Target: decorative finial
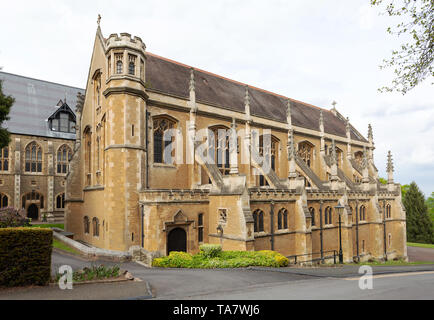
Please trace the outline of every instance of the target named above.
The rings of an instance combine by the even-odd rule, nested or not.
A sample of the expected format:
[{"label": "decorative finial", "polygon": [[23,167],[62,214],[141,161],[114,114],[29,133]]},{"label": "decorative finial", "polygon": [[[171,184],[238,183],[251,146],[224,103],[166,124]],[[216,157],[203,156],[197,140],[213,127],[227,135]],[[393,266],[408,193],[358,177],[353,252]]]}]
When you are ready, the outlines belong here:
[{"label": "decorative finial", "polygon": [[394,172],[393,158],[392,157],[391,151],[389,151],[388,154],[387,166],[387,170],[388,174],[390,172]]},{"label": "decorative finial", "polygon": [[371,142],[373,139],[373,130],[371,124],[369,124],[368,127],[368,138]]},{"label": "decorative finial", "polygon": [[190,78],[189,87],[190,91],[195,91],[195,85],[194,70],[192,67],[190,70]]},{"label": "decorative finial", "polygon": [[332,103],[333,108],[335,109],[337,104],[336,100],[335,102],[334,100]]},{"label": "decorative finial", "polygon": [[97,22],[98,26],[100,26],[101,19],[101,15],[99,13],[98,15]]},{"label": "decorative finial", "polygon": [[291,115],[291,108],[292,106],[291,101],[289,98],[287,101],[287,117],[290,117]]},{"label": "decorative finial", "polygon": [[346,119],[346,129],[348,133],[350,130],[350,121],[348,116]]}]

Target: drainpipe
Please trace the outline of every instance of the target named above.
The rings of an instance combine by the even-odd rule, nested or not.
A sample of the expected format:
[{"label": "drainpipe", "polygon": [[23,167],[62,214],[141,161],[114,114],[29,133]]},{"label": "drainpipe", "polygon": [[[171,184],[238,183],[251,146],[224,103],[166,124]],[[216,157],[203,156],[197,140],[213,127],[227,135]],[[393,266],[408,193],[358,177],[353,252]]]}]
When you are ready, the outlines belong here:
[{"label": "drainpipe", "polygon": [[323,221],[322,216],[323,204],[323,200],[321,200],[320,203],[319,215],[320,223],[320,238],[321,260],[323,264],[324,262],[324,258],[323,241]]},{"label": "drainpipe", "polygon": [[359,244],[359,221],[358,208],[359,204],[357,199],[356,202],[356,208],[355,212],[356,216],[356,243],[357,259],[359,263],[360,261]]},{"label": "drainpipe", "polygon": [[140,205],[141,219],[141,236],[142,248],[144,248],[144,206],[142,205]]},{"label": "drainpipe", "polygon": [[270,214],[270,225],[271,240],[270,238],[271,246],[271,250],[274,251],[274,202],[272,201],[270,205],[271,209]]},{"label": "drainpipe", "polygon": [[145,188],[148,189],[149,189],[149,147],[149,135],[148,131],[149,131],[148,125],[149,115],[150,115],[148,111],[146,111],[146,114],[145,119],[146,117],[145,126],[145,142],[146,148],[145,146],[146,154],[146,173]]},{"label": "drainpipe", "polygon": [[383,202],[383,221],[384,239],[384,255],[385,261],[388,261],[387,254],[387,248],[386,225],[386,199],[384,199]]}]

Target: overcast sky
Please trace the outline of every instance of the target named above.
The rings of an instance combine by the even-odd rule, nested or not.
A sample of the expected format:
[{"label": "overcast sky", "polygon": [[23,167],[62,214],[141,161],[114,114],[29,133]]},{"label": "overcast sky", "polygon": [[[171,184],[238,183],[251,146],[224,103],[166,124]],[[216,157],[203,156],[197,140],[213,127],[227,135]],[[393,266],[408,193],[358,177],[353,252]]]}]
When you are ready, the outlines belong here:
[{"label": "overcast sky", "polygon": [[325,108],[330,109],[333,100],[338,101],[337,109],[366,137],[369,122],[374,127],[375,161],[381,176],[387,177],[385,170],[388,149],[392,151],[395,164],[395,181],[405,185],[415,180],[428,197],[434,190],[434,90],[430,79],[406,95],[377,93],[377,88],[389,84],[392,79],[392,71],[380,71],[378,66],[402,42],[386,33],[387,27],[394,24],[390,17],[379,15],[380,9],[369,6],[369,0],[333,1],[309,0],[273,1],[218,1],[159,0],[155,1],[113,1],[109,0],[89,1],[61,1],[57,0],[23,1],[2,1],[2,37],[0,47],[0,65],[3,71],[84,88],[86,83],[99,12],[102,16],[101,27],[105,38],[112,33],[127,32],[141,37],[150,52],[245,83]]}]

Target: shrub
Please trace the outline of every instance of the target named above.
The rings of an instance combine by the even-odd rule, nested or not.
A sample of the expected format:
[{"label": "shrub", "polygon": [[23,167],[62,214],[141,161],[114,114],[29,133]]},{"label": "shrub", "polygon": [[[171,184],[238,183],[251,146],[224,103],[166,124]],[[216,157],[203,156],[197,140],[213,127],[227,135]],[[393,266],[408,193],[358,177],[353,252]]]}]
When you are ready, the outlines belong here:
[{"label": "shrub", "polygon": [[200,246],[200,250],[201,254],[208,258],[213,258],[219,256],[219,255],[222,251],[222,247],[221,245],[211,244],[204,244]]},{"label": "shrub", "polygon": [[155,267],[170,268],[200,268],[204,269],[225,268],[243,268],[251,266],[278,267],[284,267],[288,266],[288,259],[279,253],[272,251],[260,251],[256,252],[242,251],[222,251],[215,257],[208,257],[201,248],[201,253],[193,256],[187,253],[179,252],[173,252],[167,257],[154,259],[152,265]]},{"label": "shrub", "polygon": [[30,225],[30,219],[26,218],[24,210],[17,210],[11,207],[6,207],[8,208],[1,208],[0,211],[0,228],[25,227]]},{"label": "shrub", "polygon": [[51,258],[53,237],[53,233],[51,229],[28,228],[2,228],[0,231],[0,286],[6,286],[11,287],[15,286],[36,285],[45,285],[50,281]]},{"label": "shrub", "polygon": [[[103,265],[95,266],[95,265],[88,268],[87,267],[82,270],[73,272],[73,282],[81,282],[97,280],[116,278],[120,276],[120,266],[107,267]],[[56,273],[55,282],[58,282],[63,275],[63,274]]]}]

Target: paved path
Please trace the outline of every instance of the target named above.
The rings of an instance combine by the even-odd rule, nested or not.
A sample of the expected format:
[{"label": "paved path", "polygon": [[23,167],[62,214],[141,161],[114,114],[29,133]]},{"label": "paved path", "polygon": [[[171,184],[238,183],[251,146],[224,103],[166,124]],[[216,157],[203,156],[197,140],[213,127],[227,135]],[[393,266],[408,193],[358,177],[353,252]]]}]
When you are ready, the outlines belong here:
[{"label": "paved path", "polygon": [[427,261],[431,262],[432,260],[434,263],[434,249],[430,248],[410,247],[408,247],[408,253],[409,261],[412,262],[418,262]]}]

